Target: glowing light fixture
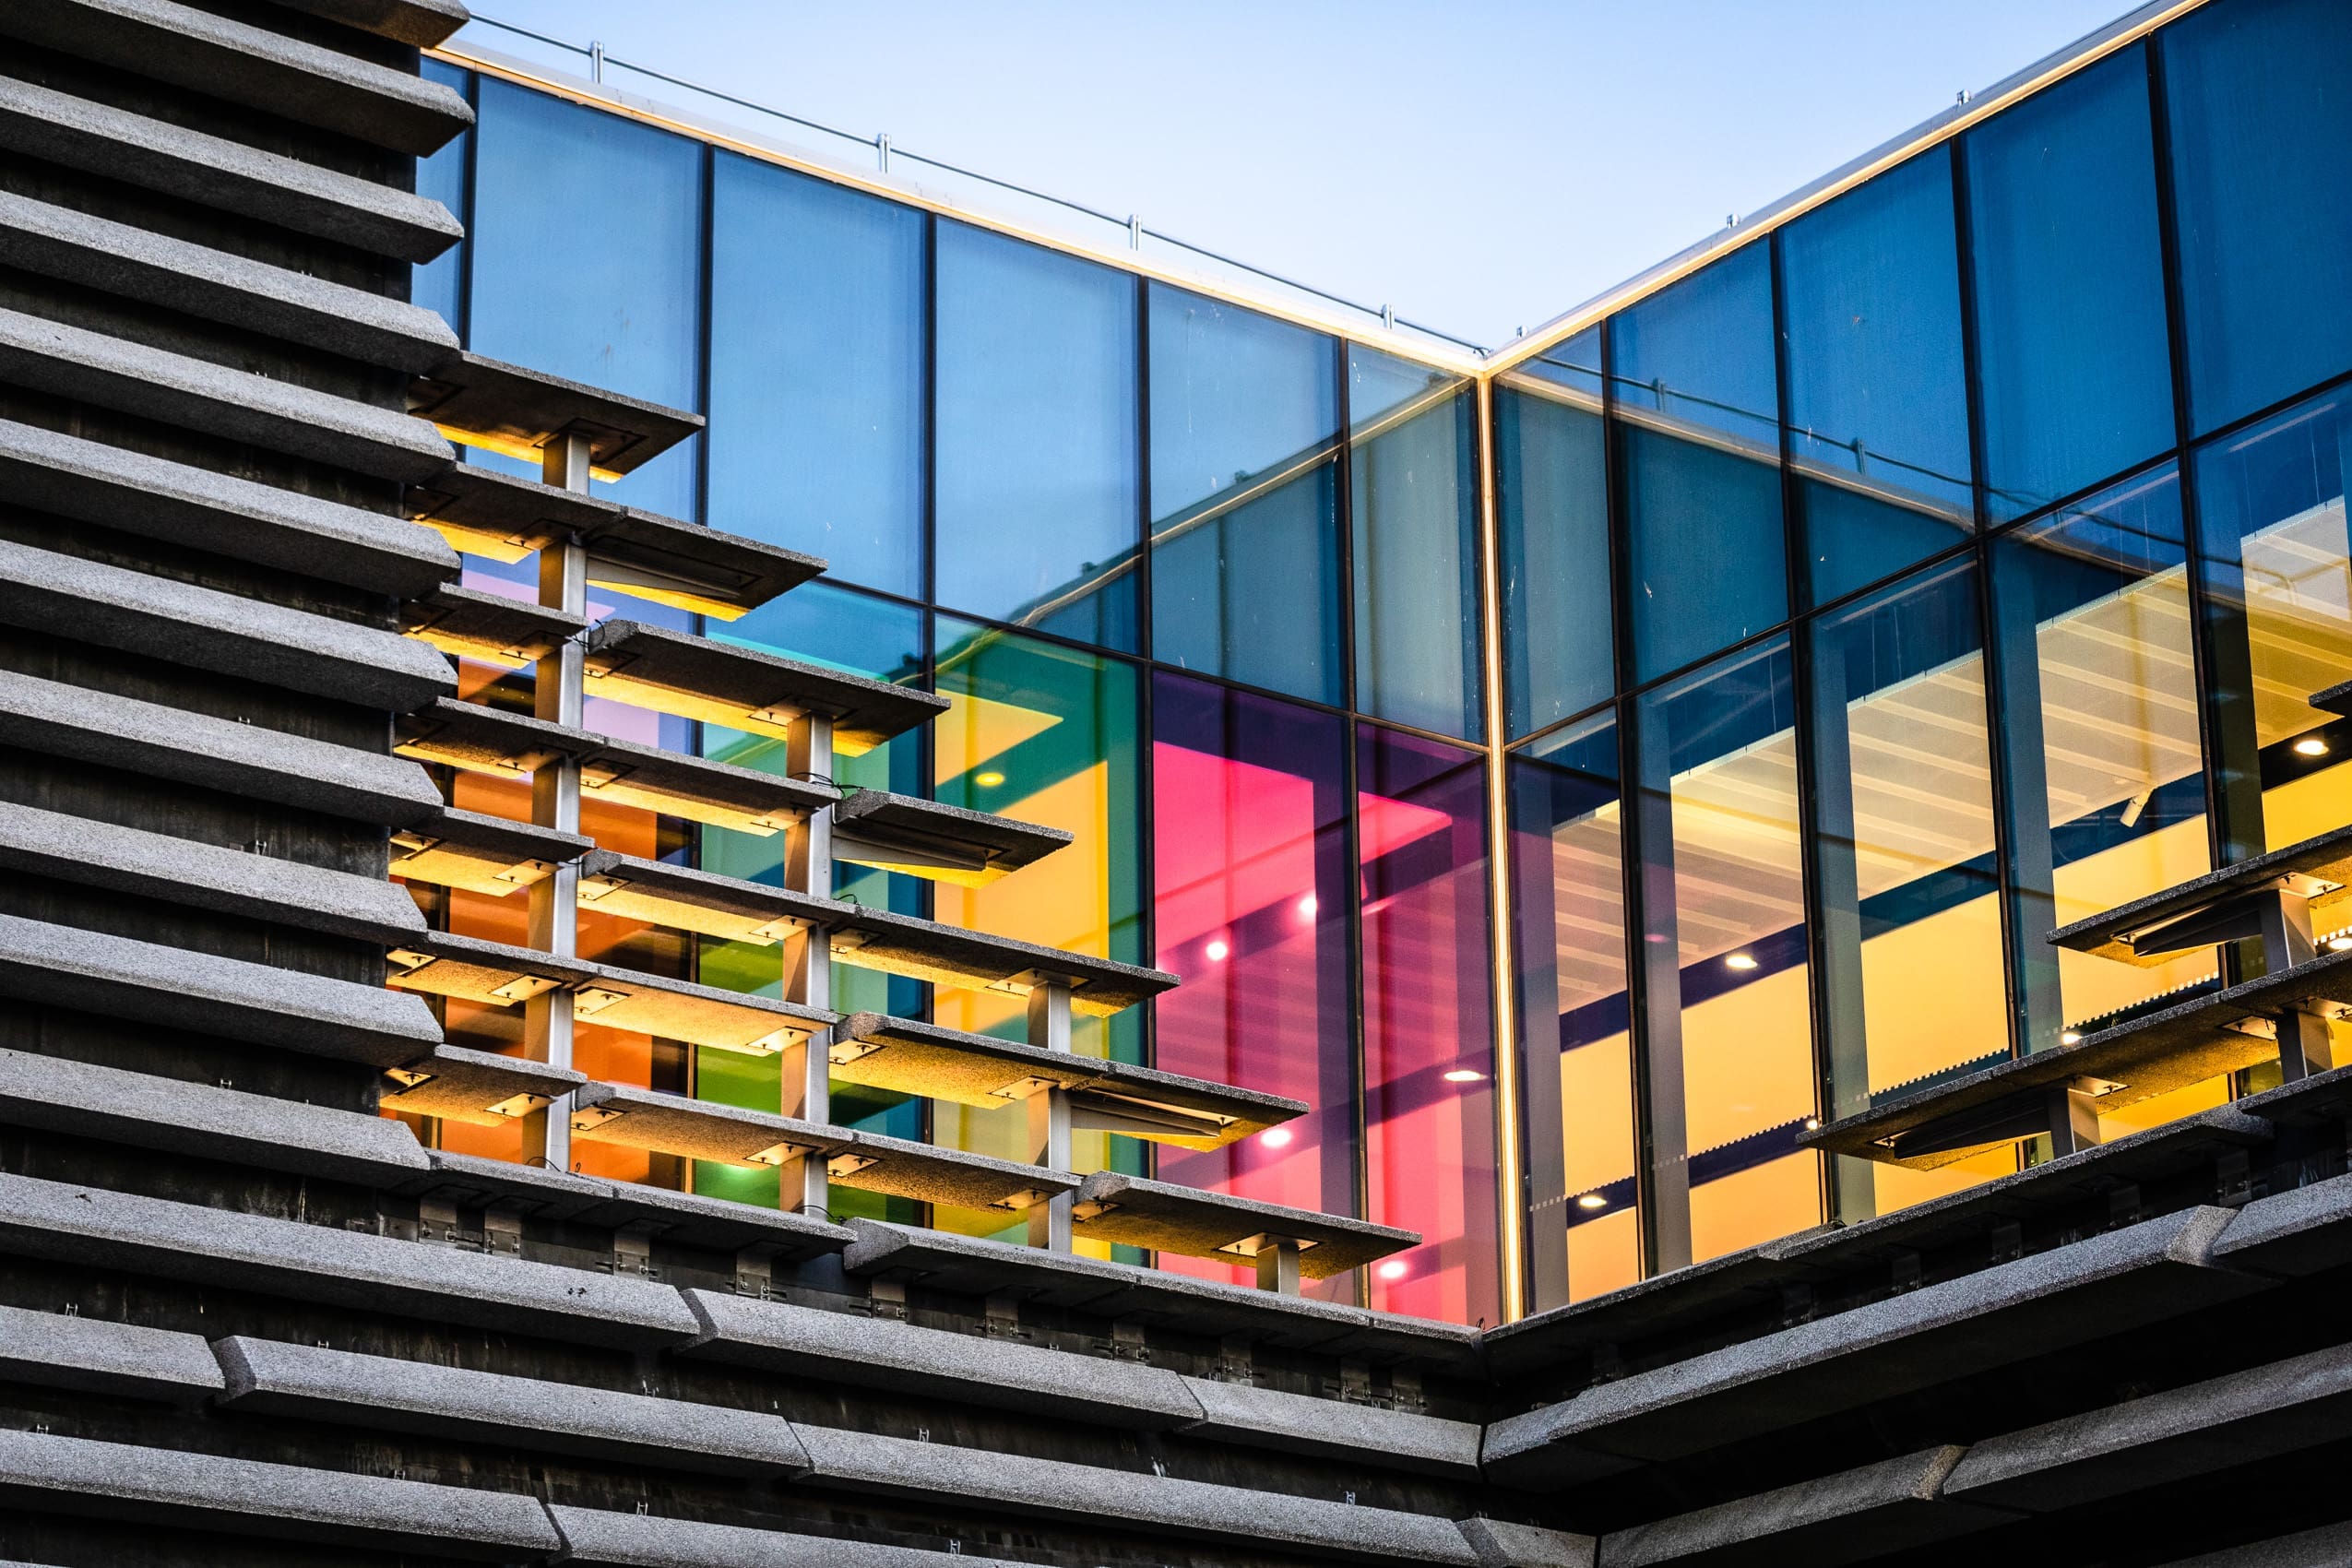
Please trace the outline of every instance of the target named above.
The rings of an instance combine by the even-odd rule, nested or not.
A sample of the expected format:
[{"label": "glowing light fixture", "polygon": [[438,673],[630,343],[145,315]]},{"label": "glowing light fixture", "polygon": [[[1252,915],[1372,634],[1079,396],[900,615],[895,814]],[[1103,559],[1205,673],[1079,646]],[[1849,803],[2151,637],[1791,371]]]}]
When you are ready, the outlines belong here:
[{"label": "glowing light fixture", "polygon": [[1005,781],[1005,775],[1000,771],[989,770],[975,775],[974,782],[980,787],[992,789],[1002,786]]},{"label": "glowing light fixture", "polygon": [[1277,1148],[1286,1146],[1291,1143],[1294,1134],[1289,1127],[1273,1127],[1260,1134],[1260,1142],[1266,1146]]},{"label": "glowing light fixture", "polygon": [[2329,937],[2324,944],[2330,951],[2338,952],[2352,950],[2352,932],[2344,932]]},{"label": "glowing light fixture", "polygon": [[2079,1043],[2083,1037],[2079,1031],[2069,1029],[2061,1032],[2059,1038],[2061,1045],[2072,1045]]},{"label": "glowing light fixture", "polygon": [[1403,1260],[1392,1259],[1379,1265],[1376,1272],[1382,1280],[1392,1281],[1400,1280],[1406,1277],[1409,1271],[1409,1267]]},{"label": "glowing light fixture", "polygon": [[1609,1201],[1606,1197],[1597,1193],[1588,1193],[1579,1196],[1575,1201],[1578,1206],[1588,1211],[1596,1211],[1608,1207]]},{"label": "glowing light fixture", "polygon": [[1753,970],[1758,968],[1758,961],[1750,954],[1743,952],[1728,955],[1724,960],[1728,968],[1740,971]]},{"label": "glowing light fixture", "polygon": [[1818,1117],[1806,1117],[1803,1123],[1803,1126],[1806,1131],[1814,1131],[1820,1129],[1822,1123]]},{"label": "glowing light fixture", "polygon": [[1230,949],[1229,944],[1222,940],[1213,940],[1205,947],[1206,955],[1211,962],[1223,962],[1229,955]]},{"label": "glowing light fixture", "polygon": [[1457,1068],[1443,1074],[1443,1080],[1452,1083],[1464,1084],[1483,1081],[1485,1075],[1476,1070],[1467,1068]]},{"label": "glowing light fixture", "polygon": [[2297,740],[2292,748],[2298,754],[2313,757],[2328,754],[2329,747],[2324,739],[2311,734]]},{"label": "glowing light fixture", "polygon": [[1303,920],[1313,920],[1317,913],[1319,906],[1316,896],[1311,893],[1299,900],[1296,907],[1299,916]]}]

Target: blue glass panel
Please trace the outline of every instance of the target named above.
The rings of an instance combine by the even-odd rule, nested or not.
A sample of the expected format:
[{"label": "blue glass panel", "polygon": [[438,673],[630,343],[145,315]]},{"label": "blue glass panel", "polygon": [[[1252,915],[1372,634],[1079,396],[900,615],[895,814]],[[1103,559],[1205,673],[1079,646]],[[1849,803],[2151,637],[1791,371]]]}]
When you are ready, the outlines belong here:
[{"label": "blue glass panel", "polygon": [[1181,523],[1161,528],[1153,549],[1153,640],[1156,659],[1166,663],[1335,705],[1343,700],[1339,644],[1336,461],[1326,459],[1304,474],[1231,506],[1194,508]]},{"label": "blue glass panel", "polygon": [[1472,395],[1462,391],[1370,437],[1360,433],[1351,452],[1356,706],[1360,711],[1438,732],[1474,739],[1481,737]]},{"label": "blue glass panel", "polygon": [[1720,450],[1628,424],[1618,427],[1629,552],[1629,591],[1637,681],[1646,682],[1780,622],[1788,614],[1780,492],[1776,469]]},{"label": "blue glass panel", "polygon": [[1135,282],[1121,273],[959,224],[937,225],[936,563],[938,600],[980,614],[1131,650],[1136,642],[1134,559],[1139,532]]},{"label": "blue glass panel", "polygon": [[1336,342],[1330,338],[1169,288],[1151,285],[1149,313],[1154,658],[1166,662],[1335,704],[1341,700],[1336,472],[1329,457],[1337,427]]},{"label": "blue glass panel", "polygon": [[[469,222],[467,205],[468,160],[471,132],[459,136],[417,164],[416,189],[419,195],[441,203],[460,224]],[[437,313],[463,337],[462,295],[464,244],[462,241],[434,260],[412,267],[410,297],[413,303]],[[445,85],[463,95],[469,93],[473,73],[429,57],[420,64],[423,79]]]},{"label": "blue glass panel", "polygon": [[1519,363],[1517,371],[1545,379],[1562,388],[1598,399],[1602,394],[1601,328],[1595,325]]},{"label": "blue glass panel", "polygon": [[1546,394],[1503,386],[1494,390],[1506,727],[1510,736],[1523,735],[1605,700],[1614,689],[1607,486],[1602,421],[1597,413]]},{"label": "blue glass panel", "polygon": [[1973,499],[1950,150],[1940,147],[1888,171],[1788,227],[1781,235],[1792,461],[1853,477],[1864,487],[1920,504],[1966,527]]},{"label": "blue glass panel", "polygon": [[1996,518],[2018,517],[2118,473],[2172,444],[2173,416],[2148,95],[2144,56],[2135,49],[2053,87],[1970,133],[1966,144],[1989,509]]},{"label": "blue glass panel", "polygon": [[1348,348],[1349,416],[1351,431],[1356,434],[1410,416],[1461,379],[1448,371],[1351,343]]},{"label": "blue glass panel", "polygon": [[924,217],[921,212],[723,151],[714,169],[708,517],[714,526],[821,555],[836,577],[919,598],[922,585]]},{"label": "blue glass panel", "polygon": [[1777,454],[1777,401],[1768,245],[1754,243],[1612,317],[1615,397],[1628,414],[1716,431],[1763,453]]},{"label": "blue glass panel", "polygon": [[[699,409],[704,148],[691,140],[493,79],[480,84],[469,346],[489,356],[671,407]],[[672,517],[695,517],[696,441],[685,441],[612,488],[613,498]]]},{"label": "blue glass panel", "polygon": [[1920,506],[1898,505],[1853,485],[1801,477],[1795,480],[1803,514],[1811,593],[1815,603],[1823,603],[1892,576],[1964,540],[1973,528],[1967,517]]},{"label": "blue glass panel", "polygon": [[2196,430],[2208,431],[2352,367],[2352,8],[2339,0],[2232,0],[2203,8],[2166,30],[2161,39],[2168,99],[2192,411]]}]

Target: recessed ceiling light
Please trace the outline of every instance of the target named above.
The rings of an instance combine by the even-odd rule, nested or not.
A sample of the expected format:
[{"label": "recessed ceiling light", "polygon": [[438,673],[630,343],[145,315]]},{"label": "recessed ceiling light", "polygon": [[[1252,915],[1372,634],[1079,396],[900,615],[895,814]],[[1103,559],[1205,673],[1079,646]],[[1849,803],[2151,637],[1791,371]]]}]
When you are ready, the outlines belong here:
[{"label": "recessed ceiling light", "polygon": [[1230,949],[1229,944],[1221,940],[1215,940],[1208,943],[1205,950],[1208,959],[1213,962],[1223,962],[1229,955]]},{"label": "recessed ceiling light", "polygon": [[2352,932],[2346,932],[2329,937],[2325,944],[2330,951],[2340,952],[2352,950]]},{"label": "recessed ceiling light", "polygon": [[1822,1124],[1821,1120],[1817,1117],[1806,1117],[1803,1122],[1803,1126],[1806,1131],[1814,1131],[1819,1129]]},{"label": "recessed ceiling light", "polygon": [[1609,1201],[1606,1197],[1597,1193],[1587,1193],[1575,1199],[1578,1207],[1590,1211],[1595,1211],[1608,1207]]},{"label": "recessed ceiling light", "polygon": [[2080,1042],[2083,1037],[2079,1031],[2069,1029],[2061,1032],[2059,1038],[2061,1045],[2073,1045]]},{"label": "recessed ceiling light", "polygon": [[1444,1081],[1455,1083],[1470,1083],[1483,1081],[1485,1075],[1476,1070],[1467,1068],[1457,1068],[1445,1072],[1443,1075]]},{"label": "recessed ceiling light", "polygon": [[1730,954],[1724,960],[1727,966],[1732,969],[1743,971],[1752,970],[1758,968],[1758,961],[1750,954],[1743,952]]},{"label": "recessed ceiling light", "polygon": [[1260,1134],[1260,1142],[1266,1146],[1278,1148],[1286,1146],[1292,1141],[1294,1134],[1289,1127],[1274,1127]]},{"label": "recessed ceiling light", "polygon": [[2328,754],[2329,747],[2324,739],[2315,735],[2309,735],[2295,741],[2293,750],[2299,754],[2314,757]]},{"label": "recessed ceiling light", "polygon": [[1404,1278],[1409,1271],[1409,1265],[1400,1260],[1392,1259],[1378,1265],[1377,1274],[1383,1280],[1395,1281]]},{"label": "recessed ceiling light", "polygon": [[1302,919],[1312,920],[1317,914],[1319,907],[1318,900],[1315,895],[1310,894],[1300,899],[1296,907],[1299,916]]},{"label": "recessed ceiling light", "polygon": [[989,770],[975,775],[974,782],[980,787],[992,789],[1003,785],[1005,781],[1005,775],[1000,771]]}]

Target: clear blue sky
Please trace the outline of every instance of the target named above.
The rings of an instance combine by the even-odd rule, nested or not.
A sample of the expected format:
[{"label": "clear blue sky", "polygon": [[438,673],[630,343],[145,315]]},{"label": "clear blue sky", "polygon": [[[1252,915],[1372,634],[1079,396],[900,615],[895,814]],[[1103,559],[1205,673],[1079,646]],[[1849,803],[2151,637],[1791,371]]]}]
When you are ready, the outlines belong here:
[{"label": "clear blue sky", "polygon": [[800,0],[479,0],[481,13],[576,42],[600,39],[611,54],[1110,210],[1140,213],[1151,226],[1489,344],[1567,308],[1714,230],[1729,211],[1751,211],[2124,11],[2127,0],[1200,0],[1161,5],[892,0],[886,5],[812,5]]}]

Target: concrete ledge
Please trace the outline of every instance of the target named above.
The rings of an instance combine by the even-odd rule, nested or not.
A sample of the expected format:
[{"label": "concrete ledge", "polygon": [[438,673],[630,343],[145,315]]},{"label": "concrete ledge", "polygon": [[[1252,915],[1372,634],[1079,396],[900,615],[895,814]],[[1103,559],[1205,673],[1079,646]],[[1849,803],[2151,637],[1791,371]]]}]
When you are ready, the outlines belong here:
[{"label": "concrete ledge", "polygon": [[885,1318],[861,1316],[696,1289],[681,1292],[704,1330],[681,1354],[902,1393],[960,1398],[968,1402],[1143,1430],[1165,1430],[1194,1425],[1206,1418],[1182,1377],[1164,1369],[926,1327]]},{"label": "concrete ledge", "polygon": [[215,1342],[226,1406],[434,1436],[487,1442],[527,1451],[586,1455],[694,1472],[778,1478],[805,1469],[808,1460],[788,1420],[776,1415],[236,1336]]},{"label": "concrete ledge", "polygon": [[997,1560],[973,1556],[553,1504],[548,1510],[568,1544],[564,1562],[622,1568],[966,1568]]},{"label": "concrete ledge", "polygon": [[1975,1445],[1944,1486],[1948,1497],[2035,1514],[2067,1511],[2091,1502],[2204,1477],[2215,1471],[2352,1437],[2352,1347],[2336,1347],[1993,1438]]},{"label": "concrete ledge", "polygon": [[469,19],[469,12],[458,0],[276,0],[287,8],[341,23],[424,49],[437,45]]},{"label": "concrete ledge", "polygon": [[460,573],[459,558],[432,529],[402,519],[13,422],[0,421],[0,472],[17,503],[77,521],[96,523],[294,573],[406,598],[424,594]]},{"label": "concrete ledge", "polygon": [[410,761],[100,691],[0,670],[0,724],[12,746],[374,826],[406,826],[433,820],[444,810],[440,795],[422,768]]},{"label": "concrete ledge", "polygon": [[[0,377],[22,386],[387,480],[410,481],[431,479],[453,462],[454,451],[430,424],[403,413],[16,311],[0,310]],[[0,17],[19,16],[23,6],[10,6]]]},{"label": "concrete ledge", "polygon": [[15,194],[0,192],[0,263],[373,364],[417,374],[457,350],[456,336],[437,315],[420,306]]},{"label": "concrete ledge", "polygon": [[1204,1413],[1193,1431],[1243,1445],[1344,1459],[1360,1464],[1470,1479],[1478,1478],[1482,1429],[1475,1424],[1244,1384],[1186,1377],[1182,1383]]},{"label": "concrete ledge", "polygon": [[2235,1217],[2228,1209],[2192,1208],[1591,1388],[1565,1402],[1491,1425],[1484,1455],[1490,1476],[1509,1485],[1536,1486],[1592,1479],[1795,1426],[1817,1417],[1936,1386],[2141,1324],[2162,1321],[2267,1288],[2259,1277],[2218,1267],[2213,1244]]},{"label": "concrete ledge", "polygon": [[0,33],[404,153],[428,155],[474,122],[471,109],[447,86],[166,0],[16,0],[0,13]]},{"label": "concrete ledge", "polygon": [[95,1138],[143,1150],[160,1150],[364,1185],[401,1180],[430,1168],[428,1156],[407,1127],[394,1121],[228,1088],[23,1051],[0,1051],[0,1123]]},{"label": "concrete ledge", "polygon": [[347,1544],[430,1550],[434,1554],[510,1560],[517,1553],[555,1554],[563,1544],[537,1499],[527,1496],[24,1431],[0,1431],[0,1498],[30,1511],[103,1515],[109,1519]]},{"label": "concrete ledge", "polygon": [[2274,1539],[2170,1562],[2163,1568],[2340,1568],[2352,1559],[2352,1523],[2332,1525]]},{"label": "concrete ledge", "polygon": [[13,78],[0,78],[0,148],[292,230],[412,263],[429,262],[462,237],[462,226],[437,201]]},{"label": "concrete ledge", "polygon": [[2215,1250],[2216,1258],[2231,1266],[2291,1279],[2352,1265],[2352,1174],[2258,1199],[2244,1207]]},{"label": "concrete ledge", "polygon": [[813,1217],[709,1196],[593,1178],[445,1151],[431,1152],[432,1174],[403,1185],[403,1192],[435,1194],[475,1206],[493,1207],[634,1232],[715,1251],[797,1259],[838,1253],[853,1240],[851,1231]]},{"label": "concrete ledge", "polygon": [[1146,1532],[1161,1540],[1184,1538],[1244,1543],[1258,1550],[1283,1546],[1359,1561],[1391,1561],[1478,1568],[1478,1558],[1452,1519],[1019,1455],[798,1424],[795,1428],[813,1462],[803,1482],[921,1500],[944,1498],[1027,1518],[1083,1518],[1098,1526]]},{"label": "concrete ledge", "polygon": [[414,900],[397,885],[376,879],[0,801],[0,872],[28,874],[381,944],[395,944],[424,927]]},{"label": "concrete ledge", "polygon": [[455,672],[438,651],[390,631],[350,623],[148,574],[0,540],[0,623],[366,707],[400,711],[422,706],[455,689]]},{"label": "concrete ledge", "polygon": [[691,1338],[698,1327],[673,1290],[642,1280],[416,1243],[265,1216],[232,1212],[21,1176],[0,1175],[0,1250],[232,1289],[268,1292],[358,1310],[606,1346],[648,1349]]},{"label": "concrete ledge", "polygon": [[382,989],[74,928],[0,914],[0,996],[173,1028],[193,1030],[320,1056],[391,1066],[416,1057],[441,1041],[440,1027],[421,999]]},{"label": "concrete ledge", "polygon": [[1610,1534],[1599,1541],[1598,1568],[1655,1568],[1667,1564],[1731,1568],[1733,1564],[1839,1564],[1901,1553],[2007,1521],[2013,1516],[1991,1509],[1939,1503],[1939,1490],[1966,1450],[1946,1445]]},{"label": "concrete ledge", "polygon": [[1459,1529],[1476,1555],[1481,1568],[1594,1568],[1597,1544],[1593,1538],[1529,1526],[1482,1518],[1459,1521]]},{"label": "concrete ledge", "polygon": [[0,1306],[0,1379],[62,1388],[76,1392],[121,1395],[183,1405],[195,1405],[224,1386],[220,1368],[201,1336],[104,1320]]}]

